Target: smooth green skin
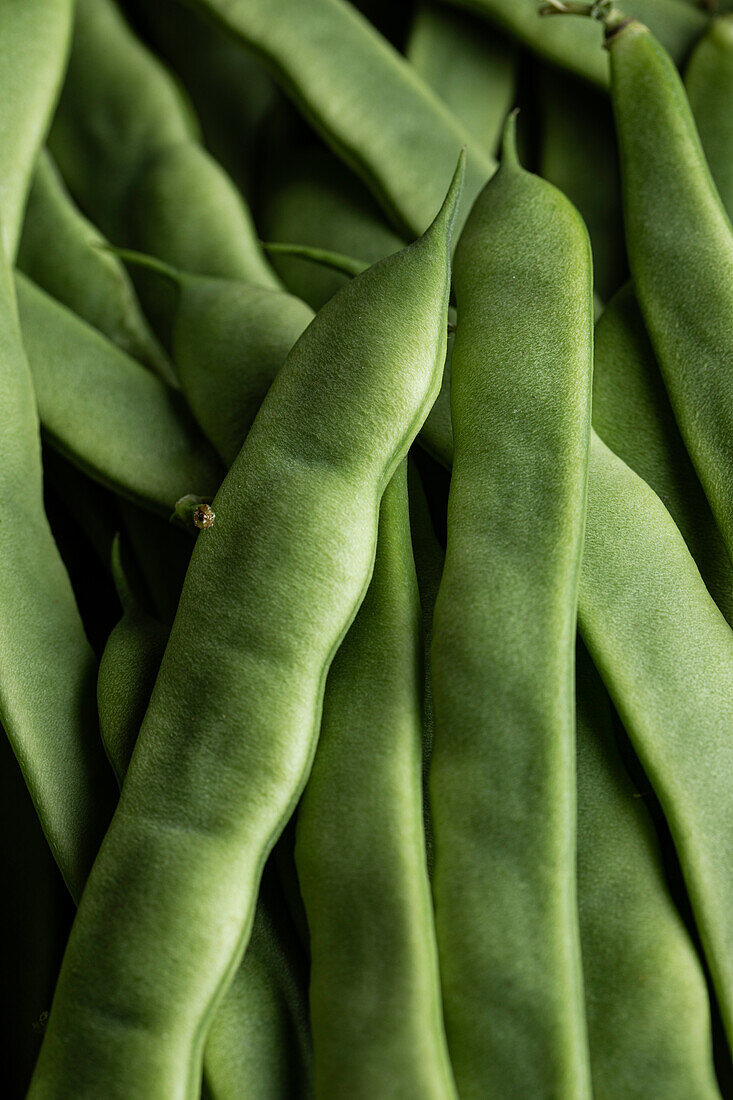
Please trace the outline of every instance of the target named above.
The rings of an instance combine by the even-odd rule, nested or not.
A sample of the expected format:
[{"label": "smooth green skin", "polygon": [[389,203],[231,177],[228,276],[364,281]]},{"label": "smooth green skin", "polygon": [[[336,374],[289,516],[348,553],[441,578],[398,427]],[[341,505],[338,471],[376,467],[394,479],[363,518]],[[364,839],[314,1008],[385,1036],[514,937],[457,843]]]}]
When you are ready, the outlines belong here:
[{"label": "smooth green skin", "polygon": [[43,141],[62,80],[67,57],[72,17],[72,0],[0,0],[0,55],[4,59],[0,75],[0,208],[2,214],[2,248],[12,263],[16,254],[26,200],[38,151]]},{"label": "smooth green skin", "polygon": [[[209,1029],[204,1061],[204,1076],[210,1096],[216,1100],[246,1096],[252,1100],[306,1096],[311,1077],[306,987],[301,961],[292,949],[293,933],[282,914],[285,905],[271,873],[266,872],[257,906],[249,948]],[[119,536],[113,545],[112,570],[124,614],[110,635],[100,663],[97,689],[101,735],[121,788],[151,695],[168,636],[168,629],[146,611],[133,591],[124,569]]]},{"label": "smooth green skin", "polygon": [[733,554],[733,327],[733,231],[708,170],[683,85],[668,55],[645,27],[633,21],[612,36],[609,43],[612,66],[612,96],[621,157],[627,248],[637,296],[679,427],[727,547]]},{"label": "smooth green skin", "polygon": [[112,812],[112,779],[99,744],[94,696],[95,660],[84,631],[69,582],[43,510],[39,428],[29,366],[22,345],[12,277],[0,254],[0,406],[3,410],[0,451],[0,718],[16,754],[52,853],[72,894],[78,894]]},{"label": "smooth green skin", "polygon": [[600,436],[618,456],[651,486],[664,503],[681,532],[711,593],[729,622],[733,625],[733,566],[677,426],[635,295],[633,286],[630,282],[612,299],[596,327],[593,396],[593,423]]},{"label": "smooth green skin", "polygon": [[[609,87],[609,65],[606,53],[601,49],[603,34],[599,23],[590,19],[555,16],[540,17],[541,0],[449,0],[456,6],[469,9],[485,17],[542,58],[601,87]],[[708,27],[709,15],[674,0],[616,0],[614,6],[619,10],[642,21],[653,30],[678,65],[684,63],[696,42]]]},{"label": "smooth green skin", "polygon": [[318,1097],[391,1098],[407,1100],[457,1099],[443,1026],[437,952],[423,829],[422,796],[422,662],[420,603],[411,544],[406,461],[396,472],[382,499],[376,559],[371,582],[358,614],[334,660],[327,679],[318,750],[298,812],[295,859],[310,932],[311,960],[310,1004],[314,1046],[315,1090]]},{"label": "smooth green skin", "polygon": [[413,20],[406,49],[406,57],[421,77],[464,125],[480,147],[491,157],[496,153],[505,119],[514,102],[517,73],[517,58],[515,48],[494,30],[470,14],[456,11],[440,3],[422,2],[418,8]]},{"label": "smooth green skin", "polygon": [[589,232],[593,256],[595,288],[603,301],[607,301],[619,288],[628,274],[623,234],[620,171],[611,110],[606,96],[558,70],[547,67],[540,70],[539,98],[541,114],[541,143],[539,173],[563,192],[581,213]]},{"label": "smooth green skin", "polygon": [[128,354],[150,367],[170,384],[176,382],[171,365],[145,319],[131,282],[120,259],[104,249],[105,239],[74,204],[49,153],[43,149],[38,160],[29,196],[16,264],[28,277],[106,336]]},{"label": "smooth green skin", "polygon": [[264,58],[285,90],[336,154],[362,178],[398,228],[410,237],[423,232],[440,204],[461,146],[467,149],[466,177],[460,226],[479,190],[493,172],[496,165],[407,62],[346,0],[186,0],[190,7],[205,12]]},{"label": "smooth green skin", "polygon": [[225,470],[198,428],[179,394],[20,274],[16,278],[21,326],[44,434],[56,449],[100,483],[168,519],[178,499],[190,492],[211,499],[220,485]]},{"label": "smooth green skin", "polygon": [[189,274],[134,253],[122,253],[129,261],[142,264],[173,288],[167,319],[169,345],[186,401],[202,429],[228,468],[235,459],[264,398],[290,350],[313,318],[313,311],[301,300],[284,292],[237,281],[210,278]]},{"label": "smooth green skin", "polygon": [[626,772],[615,741],[610,700],[584,646],[579,645],[576,660],[577,692],[578,884],[580,924],[593,1092],[594,1100],[646,1100],[653,1095],[678,1100],[720,1100],[713,1066],[709,999],[703,971],[687,930],[670,896],[655,828],[643,800]]},{"label": "smooth green skin", "polygon": [[136,39],[111,0],[78,0],[68,75],[48,142],[74,198],[115,245],[139,248],[175,265],[205,274],[241,279],[277,288],[278,282],[260,250],[251,217],[233,182],[197,142],[197,126],[179,86],[158,60]]},{"label": "smooth green skin", "polygon": [[593,350],[592,266],[588,236],[580,216],[560,192],[518,165],[510,119],[500,170],[474,205],[455,253],[454,281],[459,320],[452,360],[451,404],[454,440],[446,561],[435,610],[432,656],[435,727],[430,783],[435,849],[434,892],[446,1028],[459,1094],[464,1098],[508,1097],[586,1098],[590,1096],[575,885],[574,660],[577,589],[583,533]]},{"label": "smooth green skin", "polygon": [[729,218],[733,218],[733,112],[730,107],[733,100],[733,14],[713,21],[708,31],[699,42],[690,60],[685,76],[685,88],[709,168]]},{"label": "smooth green skin", "polygon": [[733,808],[730,797],[733,779],[733,633],[709,595],[678,529],[656,494],[594,435],[592,439],[587,521],[579,595],[579,625],[584,640],[612,698],[668,821],[728,1035],[733,1036],[733,928],[729,919],[733,903]]},{"label": "smooth green skin", "polygon": [[197,112],[206,146],[249,198],[255,189],[259,139],[267,121],[267,116],[278,95],[276,85],[260,61],[239,43],[235,42],[211,21],[181,6],[178,0],[126,0],[126,9],[134,14],[136,25],[141,27],[156,53],[181,77]]},{"label": "smooth green skin", "polygon": [[[404,247],[404,241],[386,224],[377,204],[361,182],[325,148],[318,147],[299,151],[286,157],[276,156],[265,180],[259,223],[263,237],[270,241],[319,247],[350,255],[370,265]],[[273,265],[290,291],[318,310],[347,280],[343,275],[291,256],[271,255]]]},{"label": "smooth green skin", "polygon": [[463,156],[444,204],[430,230],[419,241],[356,278],[319,313],[288,356],[213,504],[217,522],[197,540],[170,639],[115,815],[90,876],[71,936],[29,1098],[162,1096],[177,1100],[197,1095],[206,1029],[246,950],[262,868],[304,788],[315,750],[327,670],[366,592],[374,561],[379,501],[438,392],[445,349],[450,273],[450,238],[462,181]]}]

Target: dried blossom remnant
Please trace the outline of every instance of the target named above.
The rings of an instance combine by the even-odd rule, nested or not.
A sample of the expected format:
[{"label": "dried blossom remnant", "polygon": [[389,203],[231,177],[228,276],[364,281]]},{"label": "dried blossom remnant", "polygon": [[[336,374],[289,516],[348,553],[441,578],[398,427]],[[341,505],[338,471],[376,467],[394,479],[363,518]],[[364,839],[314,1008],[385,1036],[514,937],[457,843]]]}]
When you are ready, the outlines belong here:
[{"label": "dried blossom remnant", "polygon": [[193,511],[193,522],[196,527],[201,530],[205,530],[211,528],[215,521],[215,514],[209,504],[202,504]]}]

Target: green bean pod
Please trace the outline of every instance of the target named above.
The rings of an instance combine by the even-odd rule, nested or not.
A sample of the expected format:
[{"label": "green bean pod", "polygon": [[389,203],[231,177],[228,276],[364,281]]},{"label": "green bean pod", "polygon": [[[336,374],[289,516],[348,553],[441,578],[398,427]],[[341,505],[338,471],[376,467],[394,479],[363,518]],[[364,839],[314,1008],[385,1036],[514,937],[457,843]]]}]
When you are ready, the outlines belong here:
[{"label": "green bean pod", "polygon": [[733,928],[729,917],[733,907],[733,811],[730,798],[733,778],[733,633],[709,595],[680,533],[656,494],[593,434],[592,438],[587,521],[579,595],[579,625],[584,640],[612,698],[667,819],[683,873],[696,922],[729,1037],[733,1036]]},{"label": "green bean pod", "polygon": [[138,302],[131,282],[121,261],[110,252],[104,250],[105,239],[75,206],[49,153],[43,150],[37,163],[30,192],[18,254],[17,265],[31,280],[101,332],[124,351],[148,366],[171,385],[176,381],[170,363],[150,328]]},{"label": "green bean pod", "polygon": [[610,700],[584,647],[579,644],[577,656],[578,893],[593,1095],[598,1100],[643,1100],[656,1095],[675,1100],[720,1100],[713,1066],[709,1001],[703,970],[688,933],[670,895],[654,825],[639,794],[624,767],[614,736]]},{"label": "green bean pod", "polygon": [[16,278],[21,325],[44,433],[52,445],[94,479],[168,519],[178,499],[189,493],[212,498],[225,473],[212,448],[200,433],[180,394],[168,386],[19,273]]},{"label": "green bean pod", "polygon": [[423,832],[421,746],[422,697],[420,607],[410,536],[406,462],[386,489],[381,506],[376,559],[371,583],[357,616],[330,668],[325,693],[318,751],[298,813],[295,858],[308,921],[312,959],[310,994],[316,1093],[321,1096],[432,1098],[456,1098],[442,1018],[436,942]]},{"label": "green bean pod", "polygon": [[113,244],[141,249],[177,266],[210,275],[237,278],[270,287],[279,285],[259,247],[249,211],[230,179],[197,142],[198,126],[182,91],[166,69],[135,37],[111,0],[77,0],[69,69],[49,139],[50,148],[75,198]]},{"label": "green bean pod", "polygon": [[[537,0],[449,0],[457,6],[469,9],[485,17],[544,59],[601,87],[609,87],[609,60],[601,50],[602,33],[597,22],[587,19],[539,18],[541,3]],[[685,62],[698,38],[705,32],[709,17],[700,9],[681,4],[676,0],[617,0],[616,7],[626,15],[636,17],[652,28],[678,65]]]},{"label": "green bean pod", "polygon": [[84,893],[68,946],[29,1098],[150,1095],[187,1098],[197,1095],[205,1033],[246,949],[264,861],[297,804],[312,764],[327,669],[362,601],[373,568],[380,497],[436,396],[444,358],[450,278],[450,238],[462,181],[462,158],[444,204],[429,231],[412,246],[358,276],[321,310],[287,358],[213,504],[217,522],[197,540],[169,641],[117,809]]},{"label": "green bean pod", "polygon": [[[404,247],[404,241],[386,224],[377,204],[358,178],[326,149],[318,147],[291,154],[287,159],[277,156],[265,176],[264,195],[260,210],[260,227],[264,237],[269,241],[315,246],[344,253],[370,264]],[[343,275],[318,267],[301,259],[270,254],[274,267],[290,291],[317,310],[348,280]]]},{"label": "green bean pod", "polygon": [[303,301],[287,293],[233,280],[216,279],[190,274],[136,253],[122,252],[122,256],[134,264],[140,264],[171,287],[170,306],[167,310],[168,343],[183,393],[193,414],[227,466],[233,462],[269,388],[291,348],[313,318],[313,312]]},{"label": "green bean pod", "polygon": [[713,21],[708,31],[700,40],[691,58],[685,74],[685,88],[709,168],[729,218],[733,220],[733,113],[730,108],[733,97],[733,13]]},{"label": "green bean pod", "polygon": [[595,288],[604,303],[621,286],[627,271],[623,232],[620,173],[611,111],[606,97],[599,91],[586,87],[562,72],[545,68],[540,73],[541,141],[540,174],[564,193],[581,213],[589,232],[593,255]]},{"label": "green bean pod", "polygon": [[392,46],[345,0],[224,0],[191,0],[190,6],[207,13],[264,58],[287,93],[332,148],[362,178],[395,223],[397,229],[411,235],[422,233],[440,202],[444,183],[462,145],[468,149],[462,220],[478,192],[494,170],[494,162]]},{"label": "green bean pod", "polygon": [[406,50],[407,58],[419,74],[464,125],[480,147],[491,157],[496,153],[506,115],[513,106],[517,74],[517,60],[514,46],[501,35],[471,14],[452,10],[447,5],[430,1],[419,4],[413,20]]},{"label": "green bean pod", "polygon": [[467,1098],[493,1096],[588,1097],[589,1084],[575,887],[574,716],[573,673],[578,573],[583,534],[593,348],[592,267],[588,235],[579,215],[557,189],[522,169],[516,158],[513,116],[507,125],[501,168],[474,205],[456,250],[454,277],[458,314],[451,380],[454,456],[449,502],[446,562],[436,605],[432,646],[435,734],[430,779],[435,846],[434,891],[446,1025],[459,1094]]},{"label": "green bean pod", "polygon": [[[305,1096],[311,1074],[305,986],[302,964],[293,948],[294,934],[284,913],[284,902],[271,872],[265,874],[247,954],[212,1022],[204,1057],[204,1079],[213,1100],[246,1096],[252,1100]],[[166,644],[168,631],[156,618],[149,614],[132,589],[123,564],[119,536],[113,546],[112,569],[124,614],[110,636],[100,663],[97,689],[102,739],[120,786],[126,774]]]},{"label": "green bean pod", "polygon": [[0,75],[0,206],[2,213],[2,247],[10,262],[14,262],[28,192],[38,151],[43,142],[62,80],[67,57],[72,18],[73,0],[0,0],[0,55],[4,59]]},{"label": "green bean pod", "polygon": [[612,96],[621,157],[627,247],[636,292],[679,427],[729,552],[733,553],[733,330],[733,231],[709,172],[681,81],[668,55],[646,28],[636,21],[618,24],[619,16],[610,16],[607,31],[612,68]]},{"label": "green bean pod", "polygon": [[0,403],[4,411],[0,445],[0,716],[14,749],[53,854],[73,895],[77,893],[95,854],[111,809],[111,779],[98,740],[94,695],[95,662],[83,629],[69,582],[43,512],[39,435],[30,374],[23,350],[10,272],[0,263]]},{"label": "green bean pod", "polygon": [[681,532],[710,591],[729,622],[733,625],[733,567],[695,470],[687,453],[671,408],[634,292],[633,285],[629,283],[612,299],[596,327],[593,396],[593,424],[599,435],[618,456],[651,486],[664,503]]}]

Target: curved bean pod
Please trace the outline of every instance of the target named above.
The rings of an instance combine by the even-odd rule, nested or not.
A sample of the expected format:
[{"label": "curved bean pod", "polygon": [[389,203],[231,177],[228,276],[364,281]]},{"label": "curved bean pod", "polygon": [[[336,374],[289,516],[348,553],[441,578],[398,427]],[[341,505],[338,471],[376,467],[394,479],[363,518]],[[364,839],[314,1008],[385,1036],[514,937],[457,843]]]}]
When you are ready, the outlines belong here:
[{"label": "curved bean pod", "polygon": [[[483,15],[541,57],[601,87],[609,86],[609,70],[608,59],[601,50],[602,34],[598,24],[591,20],[555,18],[539,19],[540,3],[536,0],[449,0],[455,4]],[[701,10],[681,4],[676,0],[618,0],[616,7],[651,27],[678,64],[685,62],[696,41],[706,30],[709,17]]]},{"label": "curved bean pod", "polygon": [[478,145],[490,156],[495,155],[506,116],[513,105],[517,75],[517,57],[511,43],[472,15],[450,9],[447,5],[430,2],[419,5],[413,20],[406,50],[407,58],[422,78],[446,104],[474,137]]},{"label": "curved bean pod", "polygon": [[474,198],[494,169],[494,163],[407,63],[350,4],[340,0],[229,0],[192,0],[191,6],[219,21],[229,32],[262,55],[288,93],[325,140],[364,181],[395,222],[397,228],[413,235],[423,232],[440,201],[445,180],[462,145],[468,149],[462,221]]},{"label": "curved bean pod", "polygon": [[654,825],[623,764],[615,742],[610,701],[584,646],[578,645],[577,662],[578,895],[593,1091],[596,1100],[645,1100],[653,1094],[674,1100],[721,1100],[713,1067],[709,1002],[705,979],[695,948],[670,895]]},{"label": "curved bean pod", "polygon": [[241,279],[277,288],[278,282],[260,250],[249,212],[228,176],[197,143],[197,125],[181,89],[157,59],[135,37],[111,0],[77,0],[69,69],[49,139],[50,148],[76,200],[114,244],[141,249],[177,266],[207,274]]},{"label": "curved bean pod", "polygon": [[410,536],[406,462],[392,478],[382,500],[374,573],[361,608],[333,662],[327,679],[317,756],[298,811],[295,859],[308,921],[312,959],[310,993],[316,1095],[325,1096],[424,1098],[457,1098],[443,1029],[436,942],[423,831],[421,757],[422,697],[420,607]]},{"label": "curved bean pod", "polygon": [[173,629],[115,816],[84,893],[68,946],[29,1098],[150,1095],[188,1098],[197,1094],[206,1030],[247,946],[263,864],[303,791],[315,750],[326,672],[366,592],[374,560],[379,502],[386,485],[414,438],[438,389],[445,350],[450,273],[450,236],[460,193],[462,159],[443,207],[429,231],[412,246],[361,274],[324,307],[291,351],[213,505],[217,521],[196,543]]},{"label": "curved bean pod", "polygon": [[573,674],[578,573],[582,546],[592,370],[592,266],[588,236],[580,216],[557,189],[520,168],[514,145],[514,119],[509,118],[500,169],[474,205],[456,250],[454,276],[459,321],[453,354],[451,391],[454,443],[446,561],[435,610],[432,656],[435,728],[430,784],[436,859],[433,879],[446,1027],[459,1094],[467,1098],[491,1096],[588,1097],[590,1091],[584,1018],[575,879],[574,720]]},{"label": "curved bean pod", "polygon": [[729,218],[733,219],[733,113],[730,108],[733,97],[733,14],[713,21],[708,31],[699,42],[691,58],[685,74],[685,87],[708,165]]},{"label": "curved bean pod", "polygon": [[168,342],[183,393],[193,414],[227,466],[233,462],[268,390],[291,348],[313,318],[313,311],[301,300],[287,293],[237,281],[211,278],[189,274],[136,253],[120,252],[121,256],[133,263],[142,265],[172,288],[171,304],[167,312]]},{"label": "curved bean pod", "polygon": [[636,21],[618,27],[619,16],[609,18],[607,35],[612,67],[612,96],[621,156],[627,246],[636,292],[681,433],[729,551],[733,553],[733,327],[733,231],[709,173],[682,83],[668,55],[646,28]]},{"label": "curved bean pod", "polygon": [[[266,872],[257,906],[249,948],[211,1024],[204,1059],[204,1077],[212,1100],[247,1096],[248,1100],[294,1097],[305,1093],[311,1076],[305,981],[301,962],[293,948],[294,935],[282,913],[285,904],[271,873]],[[97,689],[102,739],[120,785],[127,771],[167,641],[168,630],[148,613],[136,597],[123,569],[119,536],[113,546],[112,569],[123,609],[122,618],[109,637],[100,665]]]},{"label": "curved bean pod", "polygon": [[94,695],[95,659],[86,638],[68,578],[52,536],[43,509],[39,430],[30,372],[22,344],[11,275],[0,253],[0,406],[3,410],[3,429],[0,433],[0,718],[13,747],[52,852],[72,895],[78,895],[108,822],[112,804],[112,779],[99,743]]},{"label": "curved bean pod", "polygon": [[579,595],[579,622],[581,633],[662,806],[672,834],[729,1038],[733,1033],[733,928],[729,917],[733,907],[733,810],[730,797],[733,778],[733,632],[711,599],[677,528],[656,494],[593,434],[592,438],[587,521]]},{"label": "curved bean pod", "polygon": [[39,413],[44,431],[52,445],[94,479],[168,518],[177,500],[189,493],[212,498],[225,472],[212,449],[197,428],[180,395],[20,274],[16,275],[16,283],[23,336],[31,367]]},{"label": "curved bean pod", "polygon": [[664,503],[681,532],[711,593],[728,620],[733,626],[733,567],[698,478],[680,435],[635,296],[632,284],[628,284],[612,299],[596,327],[593,396],[593,425],[605,443],[651,486]]},{"label": "curved bean pod", "polygon": [[67,57],[72,17],[72,0],[0,0],[0,55],[3,59],[0,80],[0,207],[2,213],[2,247],[11,264],[15,257],[28,190],[30,186],[35,160],[44,137],[62,80]]},{"label": "curved bean pod", "polygon": [[75,206],[50,155],[44,150],[38,160],[29,198],[16,264],[31,280],[101,332],[128,354],[149,366],[169,384],[175,384],[175,377],[165,353],[150,329],[141,309],[129,278],[121,261],[110,252],[103,250],[104,238]]}]

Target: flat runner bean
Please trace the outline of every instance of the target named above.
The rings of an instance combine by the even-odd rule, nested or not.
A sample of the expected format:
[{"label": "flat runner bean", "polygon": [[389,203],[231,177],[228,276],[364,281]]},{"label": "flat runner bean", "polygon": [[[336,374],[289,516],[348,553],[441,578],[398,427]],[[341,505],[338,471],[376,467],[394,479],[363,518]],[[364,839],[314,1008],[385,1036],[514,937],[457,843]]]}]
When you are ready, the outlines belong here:
[{"label": "flat runner bean", "polygon": [[422,233],[440,202],[443,183],[462,145],[467,148],[465,196],[457,225],[461,224],[474,198],[495,168],[493,161],[390,44],[345,0],[216,0],[187,0],[190,6],[208,14],[263,57],[287,92],[329,145],[362,178],[395,223],[397,230],[413,235]]},{"label": "flat runner bean", "polygon": [[361,607],[331,666],[326,684],[318,752],[298,811],[295,859],[308,921],[312,962],[310,994],[316,1095],[334,1097],[457,1100],[443,1025],[435,932],[423,830],[422,791],[422,698],[420,606],[410,535],[406,461],[392,479],[382,499],[374,574]]},{"label": "flat runner bean", "polygon": [[435,223],[419,241],[356,278],[322,309],[289,355],[214,503],[217,523],[197,540],[170,639],[112,825],[91,874],[71,935],[29,1098],[146,1095],[188,1098],[197,1095],[204,1041],[209,1023],[245,952],[264,861],[292,812],[312,764],[326,672],[364,596],[373,567],[379,500],[438,392],[445,351],[450,271],[450,238],[462,181],[463,158]]},{"label": "flat runner bean", "polygon": [[593,348],[592,267],[588,235],[580,216],[557,189],[520,168],[515,149],[514,116],[509,116],[500,169],[473,206],[456,251],[454,273],[458,318],[452,365],[451,396],[454,442],[446,561],[435,610],[432,656],[435,733],[430,775],[435,852],[433,884],[447,1035],[459,1093],[464,1098],[511,1097],[586,1098],[590,1095],[575,884],[574,657],[578,573],[583,536]]},{"label": "flat runner bean", "polygon": [[681,80],[669,56],[643,24],[633,21],[620,25],[621,16],[612,13],[608,18],[607,37],[612,67],[612,96],[621,157],[627,247],[636,293],[679,427],[730,555],[733,549],[733,327],[733,231],[709,172]]}]

